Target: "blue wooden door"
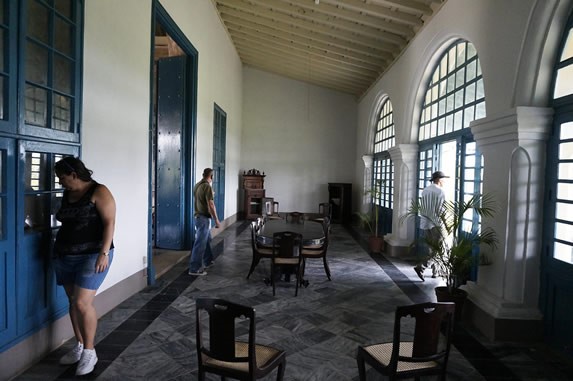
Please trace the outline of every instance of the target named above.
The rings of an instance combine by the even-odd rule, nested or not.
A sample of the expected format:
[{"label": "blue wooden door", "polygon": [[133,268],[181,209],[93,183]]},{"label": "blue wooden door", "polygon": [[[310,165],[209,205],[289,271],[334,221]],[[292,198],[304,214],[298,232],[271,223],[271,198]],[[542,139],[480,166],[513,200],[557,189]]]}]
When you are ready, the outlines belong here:
[{"label": "blue wooden door", "polygon": [[61,204],[63,189],[55,176],[54,163],[67,155],[77,155],[77,148],[37,142],[21,142],[19,146],[18,169],[19,178],[17,203],[19,213],[16,217],[18,248],[18,256],[16,266],[16,289],[18,324],[18,334],[23,335],[34,331],[38,327],[67,313],[68,303],[64,288],[56,285],[52,257],[52,244],[59,225],[55,215]]},{"label": "blue wooden door", "polygon": [[183,130],[186,125],[187,116],[186,107],[186,81],[185,77],[187,62],[187,56],[179,56],[161,59],[158,63],[157,76],[157,133],[155,209],[155,246],[159,248],[179,250],[184,249],[184,199],[183,195],[184,183],[184,175],[182,158],[183,146]]},{"label": "blue wooden door", "polygon": [[219,107],[215,104],[214,115],[213,152],[213,162],[214,176],[212,185],[214,193],[214,201],[218,216],[220,220],[224,220],[225,194],[225,171],[226,149],[226,113]]},{"label": "blue wooden door", "polygon": [[541,281],[540,304],[544,315],[545,331],[549,343],[568,355],[573,356],[573,222],[573,112],[566,112],[557,115],[553,135],[550,140],[548,149],[547,182],[545,209],[545,232],[541,266]]},{"label": "blue wooden door", "polygon": [[0,141],[0,349],[16,336],[17,329],[16,304],[15,268],[16,260],[16,227],[14,223],[15,217],[15,198],[14,185],[16,161],[15,158],[14,140],[1,138]]}]

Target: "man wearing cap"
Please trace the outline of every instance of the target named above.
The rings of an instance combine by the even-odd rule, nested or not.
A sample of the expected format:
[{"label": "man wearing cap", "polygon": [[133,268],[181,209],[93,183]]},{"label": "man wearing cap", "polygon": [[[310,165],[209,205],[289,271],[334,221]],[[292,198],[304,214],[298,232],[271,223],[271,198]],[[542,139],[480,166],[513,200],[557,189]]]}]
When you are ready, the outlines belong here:
[{"label": "man wearing cap", "polygon": [[[444,182],[443,178],[449,178],[441,171],[437,171],[432,174],[431,180],[431,184],[424,189],[421,196],[423,198],[434,198],[438,200],[441,205],[445,200],[445,193],[443,189]],[[428,261],[431,256],[426,245],[423,245],[422,250],[422,254],[419,258],[419,263],[414,268],[416,273],[423,282],[424,280],[424,271],[428,266]],[[439,235],[440,233],[437,227],[432,222],[425,218],[421,218],[420,221],[421,236],[425,237],[430,236]],[[436,277],[436,269],[432,263],[432,277]]]}]

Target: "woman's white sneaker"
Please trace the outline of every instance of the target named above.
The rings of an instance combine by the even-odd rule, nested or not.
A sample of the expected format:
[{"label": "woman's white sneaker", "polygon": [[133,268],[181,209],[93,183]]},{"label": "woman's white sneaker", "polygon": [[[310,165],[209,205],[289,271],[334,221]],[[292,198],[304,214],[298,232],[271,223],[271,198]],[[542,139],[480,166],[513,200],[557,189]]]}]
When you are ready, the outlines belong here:
[{"label": "woman's white sneaker", "polygon": [[95,349],[84,349],[80,360],[76,370],[76,375],[79,376],[88,374],[92,372],[94,368],[98,361]]},{"label": "woman's white sneaker", "polygon": [[82,343],[78,342],[74,348],[70,350],[70,351],[60,358],[60,361],[59,361],[61,365],[69,365],[77,363],[80,359],[84,348]]}]

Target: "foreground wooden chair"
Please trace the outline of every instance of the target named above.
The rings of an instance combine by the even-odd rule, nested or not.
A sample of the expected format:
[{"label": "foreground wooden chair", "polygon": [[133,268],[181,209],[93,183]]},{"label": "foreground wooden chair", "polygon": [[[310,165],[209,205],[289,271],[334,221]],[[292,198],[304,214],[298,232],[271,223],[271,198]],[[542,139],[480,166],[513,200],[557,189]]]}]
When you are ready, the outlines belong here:
[{"label": "foreground wooden chair", "polygon": [[[450,338],[453,328],[455,303],[423,303],[407,306],[398,307],[395,314],[393,341],[391,342],[358,347],[357,360],[360,381],[366,381],[366,363],[391,380],[406,378],[414,378],[418,380],[420,376],[433,375],[439,375],[441,380],[446,380],[446,370],[450,349]],[[408,316],[415,318],[415,326],[412,338],[406,341],[401,340],[401,327],[402,319]]]},{"label": "foreground wooden chair", "polygon": [[[196,339],[198,359],[198,380],[204,380],[207,372],[219,375],[223,381],[226,377],[241,380],[255,380],[265,376],[277,368],[277,381],[283,380],[286,364],[286,353],[279,349],[255,343],[255,310],[251,307],[241,305],[221,299],[207,298],[197,298],[196,303]],[[235,327],[236,321],[248,319],[248,341],[237,341],[236,336],[243,336],[243,332],[236,334]],[[208,314],[208,328],[209,336],[208,345],[204,345],[203,336],[203,325],[205,325],[205,314]]]}]

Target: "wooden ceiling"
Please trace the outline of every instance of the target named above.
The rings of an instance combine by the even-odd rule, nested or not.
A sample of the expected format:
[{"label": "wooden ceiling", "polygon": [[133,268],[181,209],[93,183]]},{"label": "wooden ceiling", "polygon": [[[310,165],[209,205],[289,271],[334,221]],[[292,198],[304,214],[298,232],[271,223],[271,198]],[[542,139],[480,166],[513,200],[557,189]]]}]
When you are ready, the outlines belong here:
[{"label": "wooden ceiling", "polygon": [[243,63],[256,68],[298,80],[352,94],[359,98],[386,71],[420,29],[440,8],[446,0],[212,0],[215,5]]}]

